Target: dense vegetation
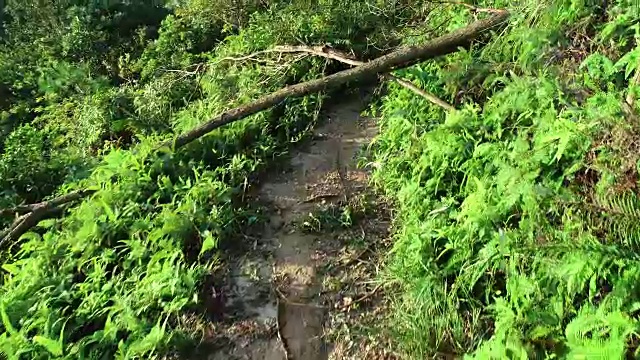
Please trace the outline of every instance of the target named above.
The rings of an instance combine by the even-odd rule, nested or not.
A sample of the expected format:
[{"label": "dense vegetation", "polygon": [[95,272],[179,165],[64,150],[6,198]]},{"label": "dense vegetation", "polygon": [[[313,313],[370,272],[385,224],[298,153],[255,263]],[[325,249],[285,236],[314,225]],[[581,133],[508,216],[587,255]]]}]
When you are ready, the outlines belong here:
[{"label": "dense vegetation", "polygon": [[[189,129],[224,110],[285,86],[340,70],[344,66],[309,56],[268,54],[255,60],[236,58],[277,45],[326,44],[352,52],[365,61],[402,43],[419,43],[465,25],[485,14],[453,2],[373,0],[360,1],[206,0],[107,2],[8,0],[4,2],[0,43],[0,209],[38,202],[82,187],[97,190],[92,196],[39,225],[3,251],[0,297],[0,350],[16,359],[83,358],[148,358],[182,352],[200,340],[187,317],[214,320],[217,309],[203,290],[215,281],[225,250],[242,242],[236,233],[261,217],[243,196],[264,168],[309,134],[328,93],[287,100],[274,108],[214,132],[177,151],[155,152],[155,144]],[[640,64],[640,4],[635,0],[500,0],[479,2],[478,7],[507,9],[513,14],[504,28],[474,48],[395,72],[454,105],[459,110],[447,112],[393,83],[373,107],[379,113],[381,134],[373,146],[376,183],[393,198],[397,209],[396,240],[386,278],[399,288],[390,321],[400,350],[412,359],[452,353],[484,358],[625,356],[638,348],[640,290],[638,173],[640,154],[638,83]],[[0,218],[1,226],[12,222],[12,214]]]},{"label": "dense vegetation", "polygon": [[[381,103],[382,131],[375,147],[378,167],[376,178],[396,200],[399,212],[390,275],[401,287],[393,324],[401,346],[415,358],[452,353],[471,353],[478,358],[599,358],[616,359],[638,355],[639,258],[638,139],[638,74],[640,70],[640,6],[636,1],[605,1],[482,1],[480,7],[507,8],[513,13],[508,27],[489,43],[401,72],[460,109],[449,114],[394,85]],[[439,33],[472,21],[473,14],[452,5],[428,17],[431,23],[448,22]]]}]

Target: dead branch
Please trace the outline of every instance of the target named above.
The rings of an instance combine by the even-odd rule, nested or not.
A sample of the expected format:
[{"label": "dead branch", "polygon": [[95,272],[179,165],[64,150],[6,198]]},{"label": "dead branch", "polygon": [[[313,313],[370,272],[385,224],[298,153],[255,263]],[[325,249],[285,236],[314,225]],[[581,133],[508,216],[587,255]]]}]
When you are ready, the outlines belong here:
[{"label": "dead branch", "polygon": [[[295,49],[305,52],[335,60],[351,65],[357,66],[365,64],[364,62],[353,59],[346,54],[342,52],[327,46],[315,47],[296,46]],[[441,107],[446,110],[450,111],[457,110],[442,99],[421,89],[409,81],[400,78],[394,75],[388,74],[382,74],[379,76],[384,79],[393,80],[405,88],[421,96],[431,102]]]},{"label": "dead branch", "polygon": [[388,78],[395,81],[402,86],[417,94],[421,96],[432,103],[441,107],[448,111],[455,111],[456,108],[434,95],[423,90],[412,83],[406,80],[402,79],[390,74],[384,74],[383,77]]},{"label": "dead branch", "polygon": [[[248,104],[229,110],[178,136],[172,140],[160,143],[159,147],[170,147],[174,149],[178,149],[225,125],[238,121],[274,106],[290,98],[302,97],[314,93],[334,88],[351,82],[386,73],[396,69],[410,66],[420,62],[457,51],[460,47],[468,47],[474,39],[484,32],[503,23],[510,15],[505,11],[499,11],[489,18],[477,21],[465,27],[421,45],[401,47],[390,53],[368,62],[346,70],[321,78],[289,86],[262,97]],[[17,218],[11,226],[1,234],[0,248],[10,242],[16,241],[19,237],[53,212],[60,210],[60,206],[83,198],[93,193],[93,190],[79,190],[49,201],[43,202],[34,206],[30,212]]]},{"label": "dead branch", "polygon": [[[284,53],[307,53],[328,58],[332,58],[333,54],[331,47],[327,45],[323,46],[289,46],[286,45],[282,46],[277,46],[273,48],[255,52],[251,54],[239,57],[226,57],[219,60],[218,62],[227,61],[233,61],[256,60],[261,55],[273,53],[283,54]],[[352,65],[361,65],[362,63],[355,60],[350,60],[347,58],[341,58],[340,61],[349,63]]]},{"label": "dead branch", "polygon": [[504,11],[495,14],[490,18],[477,21],[466,27],[435,39],[425,44],[412,46],[404,46],[388,54],[361,65],[318,79],[289,86],[265,96],[253,102],[225,112],[185,133],[178,136],[173,140],[162,143],[161,146],[168,146],[177,149],[186,145],[216,129],[274,106],[287,99],[299,97],[337,87],[353,81],[385,73],[398,68],[407,67],[423,61],[454,52],[461,47],[466,47],[482,33],[504,22],[508,17],[508,13]]},{"label": "dead branch", "polygon": [[[277,46],[272,49],[257,52],[242,58],[225,58],[228,59],[254,59],[256,55],[266,53],[276,52],[285,53],[292,53],[301,52],[323,57],[329,59],[338,61],[350,65],[359,66],[367,63],[357,60],[343,52],[326,45],[324,46]],[[380,78],[391,80],[396,82],[405,88],[424,98],[434,104],[439,106],[448,111],[457,110],[445,101],[436,96],[421,89],[409,81],[400,78],[390,74],[381,74]]]},{"label": "dead branch", "polygon": [[61,212],[64,205],[81,199],[95,192],[95,190],[88,190],[77,190],[50,200],[28,205],[23,205],[10,209],[0,210],[1,214],[15,213],[16,214],[27,212],[28,213],[18,216],[10,226],[4,231],[0,233],[0,250],[6,244],[15,241],[20,238],[23,234],[43,220]]},{"label": "dead branch", "polygon": [[377,294],[380,289],[383,285],[379,284],[373,290],[368,293],[367,293],[355,300],[348,301],[341,305],[336,307],[340,310],[343,310],[352,306],[356,304],[358,304]]}]

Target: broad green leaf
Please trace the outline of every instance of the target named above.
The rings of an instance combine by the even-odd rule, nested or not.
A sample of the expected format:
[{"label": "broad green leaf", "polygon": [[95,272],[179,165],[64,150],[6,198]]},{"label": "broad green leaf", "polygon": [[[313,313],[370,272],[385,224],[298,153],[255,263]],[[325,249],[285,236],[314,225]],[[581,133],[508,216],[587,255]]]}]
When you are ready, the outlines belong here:
[{"label": "broad green leaf", "polygon": [[2,323],[7,333],[8,333],[13,336],[14,336],[18,335],[18,331],[12,325],[8,315],[6,312],[5,304],[4,303],[0,303],[0,317],[2,321]]},{"label": "broad green leaf", "polygon": [[217,241],[214,237],[209,231],[205,231],[204,235],[203,233],[204,238],[201,249],[199,255],[201,255],[208,251],[217,247]]},{"label": "broad green leaf", "polygon": [[14,275],[14,274],[18,273],[18,272],[20,268],[14,263],[6,263],[2,265],[2,269],[6,271],[10,274]]},{"label": "broad green leaf", "polygon": [[40,234],[33,232],[25,232],[20,238],[20,240],[40,241],[42,240],[42,236]]}]

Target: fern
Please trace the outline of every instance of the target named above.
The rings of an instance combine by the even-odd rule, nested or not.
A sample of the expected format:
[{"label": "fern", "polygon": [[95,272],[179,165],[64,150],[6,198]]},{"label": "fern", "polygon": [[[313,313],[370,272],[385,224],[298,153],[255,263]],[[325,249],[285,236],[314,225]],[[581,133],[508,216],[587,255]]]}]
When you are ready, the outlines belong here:
[{"label": "fern", "polygon": [[604,195],[595,195],[593,203],[587,214],[587,218],[593,231],[605,234],[606,242],[622,244],[632,249],[640,249],[640,198],[636,193],[629,191],[620,194],[611,192]]}]

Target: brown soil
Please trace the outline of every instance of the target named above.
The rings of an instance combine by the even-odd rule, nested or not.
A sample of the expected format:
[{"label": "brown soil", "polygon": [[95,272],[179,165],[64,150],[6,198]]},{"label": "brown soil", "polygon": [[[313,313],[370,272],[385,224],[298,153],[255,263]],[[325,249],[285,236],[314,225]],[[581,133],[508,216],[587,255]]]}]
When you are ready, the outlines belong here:
[{"label": "brown soil", "polygon": [[[314,360],[360,358],[391,358],[381,337],[371,337],[371,330],[360,333],[356,330],[380,320],[384,313],[385,306],[382,287],[374,282],[388,238],[389,220],[382,202],[374,198],[368,188],[369,172],[356,166],[358,153],[377,134],[374,121],[359,116],[366,105],[363,93],[332,107],[326,112],[324,124],[315,131],[315,139],[304,149],[294,152],[285,171],[271,174],[258,187],[254,200],[268,205],[269,221],[260,235],[253,238],[255,250],[236,261],[227,295],[227,308],[235,308],[239,314],[224,331],[227,342],[223,349],[211,355],[207,359]],[[331,209],[349,209],[368,203],[370,210],[362,211],[350,226],[332,224],[318,215]]]}]

